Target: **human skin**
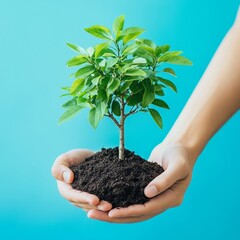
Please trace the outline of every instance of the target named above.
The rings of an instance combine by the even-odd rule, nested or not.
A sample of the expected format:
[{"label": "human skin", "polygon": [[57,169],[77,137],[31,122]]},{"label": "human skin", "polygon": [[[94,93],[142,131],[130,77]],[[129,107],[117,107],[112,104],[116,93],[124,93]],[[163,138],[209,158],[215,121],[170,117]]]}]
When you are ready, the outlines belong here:
[{"label": "human skin", "polygon": [[[52,174],[58,181],[58,187],[61,194],[75,205],[82,208],[88,212],[88,217],[109,222],[124,223],[137,222],[145,220],[157,215],[169,208],[180,205],[184,197],[185,192],[191,180],[192,171],[195,163],[198,157],[210,139],[221,127],[240,107],[240,14],[238,14],[235,22],[223,40],[198,84],[172,128],[163,142],[154,148],[149,158],[149,161],[157,162],[163,167],[165,171],[148,184],[144,191],[145,195],[151,199],[147,203],[140,205],[133,205],[126,208],[112,209],[111,204],[99,200],[96,196],[72,189],[70,184],[73,180],[73,174],[68,167],[74,163],[82,161],[93,153],[87,150],[74,150],[64,154],[57,158],[52,168]],[[63,179],[63,172],[66,178],[64,183]]]},{"label": "human skin", "polygon": [[110,203],[101,200],[96,196],[88,193],[73,189],[71,183],[73,182],[74,176],[73,172],[71,171],[69,167],[80,163],[84,161],[88,157],[89,157],[95,153],[91,151],[86,149],[74,149],[64,153],[57,157],[52,167],[52,175],[56,178],[57,182],[58,189],[61,195],[74,205],[83,209],[87,211],[91,209],[98,209],[102,211],[108,211],[113,207]]}]

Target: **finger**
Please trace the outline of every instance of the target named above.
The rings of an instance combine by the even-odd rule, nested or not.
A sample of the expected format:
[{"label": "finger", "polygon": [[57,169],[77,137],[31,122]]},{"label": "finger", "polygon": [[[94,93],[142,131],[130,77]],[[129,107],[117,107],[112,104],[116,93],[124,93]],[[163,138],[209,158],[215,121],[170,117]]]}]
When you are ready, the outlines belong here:
[{"label": "finger", "polygon": [[[90,211],[89,210],[88,208],[85,208],[79,207],[86,212]],[[71,202],[72,204],[73,205],[77,207],[79,206],[75,205],[75,203]]]},{"label": "finger", "polygon": [[89,216],[87,217],[94,219],[103,221],[107,222],[116,223],[133,223],[143,221],[148,219],[154,216],[152,215],[147,215],[136,217],[117,218],[110,217],[109,218],[108,213],[100,211],[101,210],[92,209],[94,210],[90,210],[87,215]]},{"label": "finger", "polygon": [[61,195],[69,201],[71,202],[86,203],[93,205],[97,205],[99,202],[100,201],[98,197],[92,194],[73,189],[71,185],[61,181],[57,181],[59,191]]},{"label": "finger", "polygon": [[97,207],[93,205],[81,203],[73,202],[71,202],[71,204],[79,208],[88,210],[88,211],[93,209],[97,209]]},{"label": "finger", "polygon": [[168,190],[158,196],[151,199],[151,200],[144,204],[140,205],[133,205],[126,208],[114,209],[112,209],[109,213],[109,217],[118,218],[134,217],[138,216],[149,215],[154,215],[158,214],[175,205],[175,195],[172,190]]},{"label": "finger", "polygon": [[51,171],[52,171],[52,173],[53,177],[57,179],[58,180],[63,181],[67,183],[72,183],[74,178],[74,174],[73,173],[69,168],[64,165],[60,164],[55,164],[54,162],[54,164]]},{"label": "finger", "polygon": [[132,205],[128,207],[124,208],[115,208],[110,211],[108,215],[110,216],[108,217],[115,217],[119,218],[124,217],[135,217],[144,215],[146,213],[145,208],[146,208],[145,204],[139,204],[135,205]]},{"label": "finger", "polygon": [[149,183],[144,190],[144,194],[149,198],[151,198],[163,192],[171,186],[177,181],[183,178],[185,172],[182,171],[181,166],[176,161],[175,163],[171,163],[163,173],[158,176]]},{"label": "finger", "polygon": [[110,211],[112,208],[112,204],[106,201],[102,200],[101,200],[99,204],[97,205],[97,209],[103,211]]},{"label": "finger", "polygon": [[105,201],[101,200],[98,205],[94,206],[96,205],[84,204],[86,203],[71,202],[74,206],[84,209],[89,209],[87,210],[96,209],[103,211],[109,211],[112,207],[113,206],[109,203]]},{"label": "finger", "polygon": [[58,164],[65,165],[67,167],[71,166],[72,165],[78,164],[82,162],[87,158],[93,155],[95,153],[91,151],[86,149],[74,149],[72,150],[71,150],[58,156],[55,161],[54,164]]},{"label": "finger", "polygon": [[70,183],[72,182],[74,178],[74,174],[73,173],[69,168],[71,166],[79,163],[84,161],[87,157],[89,157],[94,154],[92,151],[84,149],[74,149],[70,151],[60,155],[61,156],[58,156],[53,165],[51,171],[52,169],[52,174],[57,180],[64,181],[68,183]]}]

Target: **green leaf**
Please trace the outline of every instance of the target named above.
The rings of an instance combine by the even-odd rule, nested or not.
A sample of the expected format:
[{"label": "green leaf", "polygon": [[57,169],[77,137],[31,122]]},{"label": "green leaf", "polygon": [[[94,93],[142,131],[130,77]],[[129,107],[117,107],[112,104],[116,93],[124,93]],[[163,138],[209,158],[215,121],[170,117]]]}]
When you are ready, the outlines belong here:
[{"label": "green leaf", "polygon": [[113,29],[113,31],[117,38],[118,36],[120,31],[123,29],[124,25],[124,16],[122,15],[118,17],[114,20],[114,22],[112,27]]},{"label": "green leaf", "polygon": [[177,88],[174,83],[173,83],[169,80],[159,77],[156,77],[156,78],[169,87],[174,91],[177,93]]},{"label": "green leaf", "polygon": [[98,88],[97,99],[97,100],[104,101],[106,101],[108,97],[107,96],[106,90],[101,88],[99,90]]},{"label": "green leaf", "polygon": [[159,127],[162,129],[163,125],[162,124],[162,120],[161,116],[155,109],[149,108],[148,110],[150,113],[152,117]]},{"label": "green leaf", "polygon": [[156,77],[155,74],[157,73],[155,71],[147,69],[148,70],[145,70],[147,74],[148,78],[150,78],[151,81],[154,82]]},{"label": "green leaf", "polygon": [[77,101],[75,96],[74,98],[68,101],[62,105],[62,107],[68,109],[72,107],[77,105]]},{"label": "green leaf", "polygon": [[71,87],[66,87],[68,86],[64,87],[61,87],[61,89],[66,91],[70,91]]},{"label": "green leaf", "polygon": [[104,52],[102,56],[105,57],[116,57],[117,55],[114,51],[108,48],[104,51]]},{"label": "green leaf", "polygon": [[106,42],[99,44],[95,46],[95,58],[97,58],[103,55],[105,51],[109,46],[110,44],[109,42]]},{"label": "green leaf", "polygon": [[168,51],[169,51],[170,47],[170,45],[163,45],[161,46],[157,46],[155,50],[155,54],[158,58],[161,54],[163,54]]},{"label": "green leaf", "polygon": [[90,123],[94,129],[95,128],[98,126],[99,122],[102,118],[104,115],[106,108],[106,104],[103,102],[98,102],[96,106],[97,107],[92,108],[89,113],[89,119]]},{"label": "green leaf", "polygon": [[165,72],[166,72],[174,76],[176,76],[176,75],[175,71],[171,68],[166,68],[162,71]]},{"label": "green leaf", "polygon": [[108,40],[113,40],[113,38],[110,31],[107,27],[103,26],[95,25],[88,28],[85,28],[85,32],[86,31],[96,37]]},{"label": "green leaf", "polygon": [[97,107],[95,107],[91,109],[89,113],[89,121],[93,128],[96,128],[97,127],[100,120],[100,115],[96,108]]},{"label": "green leaf", "polygon": [[112,108],[112,111],[116,116],[120,116],[121,115],[120,106],[119,102],[117,100],[113,100],[111,108]]},{"label": "green leaf", "polygon": [[143,90],[144,89],[142,84],[141,84],[137,82],[133,82],[130,87],[129,87],[131,91],[135,94]]},{"label": "green leaf", "polygon": [[162,84],[155,84],[154,86],[155,94],[159,96],[164,96],[164,92],[162,88],[163,88]]},{"label": "green leaf", "polygon": [[144,77],[142,76],[125,76],[121,79],[125,82],[127,82],[140,81],[144,80]]},{"label": "green leaf", "polygon": [[71,95],[68,93],[64,94],[62,94],[58,97],[62,97],[69,96]]},{"label": "green leaf", "polygon": [[84,78],[92,74],[95,70],[95,68],[93,66],[89,65],[84,67],[83,67],[78,70],[75,75],[75,77],[79,77]]},{"label": "green leaf", "polygon": [[192,62],[188,59],[186,57],[180,56],[172,56],[168,57],[166,60],[165,58],[165,62],[172,63],[170,64],[184,65],[191,66],[192,64]]},{"label": "green leaf", "polygon": [[162,90],[158,90],[154,92],[156,93],[155,94],[159,96],[164,96],[164,91]]},{"label": "green leaf", "polygon": [[67,43],[67,47],[68,46],[72,49],[78,52],[79,52],[79,50],[77,46],[73,44],[69,43]]},{"label": "green leaf", "polygon": [[106,64],[106,59],[103,59],[99,64],[100,68],[101,66],[103,70]]},{"label": "green leaf", "polygon": [[80,91],[81,91],[84,86],[85,79],[83,78],[79,78],[75,80],[72,85],[70,90],[70,94],[73,95],[74,95]]},{"label": "green leaf", "polygon": [[151,40],[145,40],[145,41],[144,43],[144,40],[136,39],[135,41],[137,45],[141,48],[142,48],[149,53],[154,54],[155,54],[155,49],[154,45],[149,43],[151,45],[146,44],[145,42],[150,41]]},{"label": "green leaf", "polygon": [[130,69],[137,68],[137,66],[132,64],[133,63],[129,63],[125,61],[124,63],[123,61],[123,65],[121,69],[121,72],[124,73],[128,70]]},{"label": "green leaf", "polygon": [[171,58],[179,55],[183,53],[182,51],[170,51],[172,52],[167,52],[160,56],[157,61],[160,62],[167,62],[169,58]]},{"label": "green leaf", "polygon": [[133,61],[134,64],[140,64],[147,63],[146,59],[141,57],[137,57],[139,58],[135,58]]},{"label": "green leaf", "polygon": [[125,75],[130,76],[141,76],[145,77],[146,76],[146,72],[141,69],[137,68],[136,69],[134,68],[132,69],[127,70],[127,73],[126,71]]},{"label": "green leaf", "polygon": [[156,48],[156,44],[152,41],[148,39],[136,39],[136,41],[143,43],[143,44],[148,46],[155,50]]},{"label": "green leaf", "polygon": [[148,79],[143,83],[144,87],[144,93],[142,103],[142,107],[146,107],[154,101],[155,97],[154,86],[152,85],[150,80]]},{"label": "green leaf", "polygon": [[76,115],[83,107],[81,106],[73,106],[63,113],[59,120],[58,124],[60,124],[70,119]]},{"label": "green leaf", "polygon": [[145,30],[145,29],[137,27],[129,27],[125,29],[124,29],[121,34],[121,36],[125,36],[132,33],[144,32]]},{"label": "green leaf", "polygon": [[66,65],[69,67],[76,66],[80,65],[87,62],[87,58],[84,56],[78,56],[74,57],[68,61]]},{"label": "green leaf", "polygon": [[116,78],[112,78],[114,79],[111,79],[107,86],[107,94],[108,96],[113,93],[117,88],[118,90],[118,88],[120,84],[120,80]]},{"label": "green leaf", "polygon": [[122,54],[124,56],[126,56],[132,54],[134,52],[135,52],[138,47],[138,46],[134,41],[134,43],[127,45],[124,49],[123,47]]},{"label": "green leaf", "polygon": [[67,46],[74,50],[75,51],[79,52],[81,55],[87,55],[87,51],[83,48],[79,46],[69,43],[67,43]]},{"label": "green leaf", "polygon": [[148,64],[152,66],[154,65],[155,59],[154,61],[154,56],[148,52],[141,48],[138,48],[133,54],[134,57],[142,57],[146,59]]},{"label": "green leaf", "polygon": [[85,50],[84,48],[83,50],[83,48],[73,44],[69,43],[67,43],[67,46],[76,51],[84,55],[86,55],[87,54]]},{"label": "green leaf", "polygon": [[91,98],[97,95],[98,91],[97,87],[93,85],[94,87],[90,90],[88,91],[89,95]]},{"label": "green leaf", "polygon": [[167,103],[164,101],[160,99],[156,99],[156,97],[152,103],[153,104],[160,107],[167,109],[170,109]]},{"label": "green leaf", "polygon": [[92,84],[97,85],[98,85],[100,78],[101,80],[101,75],[96,77],[92,79],[91,80]]},{"label": "green leaf", "polygon": [[154,85],[154,90],[157,91],[163,90],[162,89],[164,86],[165,88],[165,85],[157,83]]},{"label": "green leaf", "polygon": [[127,81],[123,83],[120,87],[120,92],[123,93],[129,88],[132,83],[131,81]]},{"label": "green leaf", "polygon": [[100,117],[100,119],[103,118],[104,115],[107,109],[107,106],[105,101],[100,101],[99,103],[98,101],[96,108],[99,113]]},{"label": "green leaf", "polygon": [[87,47],[87,52],[89,57],[92,57],[94,53],[95,49],[93,47],[89,47],[88,49]]},{"label": "green leaf", "polygon": [[144,32],[145,30],[141,28],[137,27],[131,27],[124,29],[121,34],[120,37],[121,38],[123,39],[123,43],[125,44],[130,41],[134,39]]},{"label": "green leaf", "polygon": [[111,58],[107,60],[107,63],[106,68],[110,68],[114,66],[118,61],[120,59],[116,58]]},{"label": "green leaf", "polygon": [[81,97],[82,96],[78,97],[77,98],[77,104],[82,106],[87,102],[87,98]]},{"label": "green leaf", "polygon": [[127,101],[127,105],[130,106],[134,106],[141,103],[143,98],[144,91],[141,91],[128,97]]}]

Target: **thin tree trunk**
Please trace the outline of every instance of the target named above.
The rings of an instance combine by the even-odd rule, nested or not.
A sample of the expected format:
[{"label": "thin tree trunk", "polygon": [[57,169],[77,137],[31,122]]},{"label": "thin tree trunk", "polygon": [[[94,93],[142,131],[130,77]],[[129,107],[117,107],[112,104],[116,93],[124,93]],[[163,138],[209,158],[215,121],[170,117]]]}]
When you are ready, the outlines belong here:
[{"label": "thin tree trunk", "polygon": [[124,160],[124,124],[120,126],[120,135],[119,150],[119,160]]},{"label": "thin tree trunk", "polygon": [[124,135],[124,122],[125,118],[124,111],[124,100],[122,96],[121,102],[122,104],[121,109],[120,124],[119,130],[120,130],[119,148],[119,160],[124,160],[124,140],[125,142]]}]

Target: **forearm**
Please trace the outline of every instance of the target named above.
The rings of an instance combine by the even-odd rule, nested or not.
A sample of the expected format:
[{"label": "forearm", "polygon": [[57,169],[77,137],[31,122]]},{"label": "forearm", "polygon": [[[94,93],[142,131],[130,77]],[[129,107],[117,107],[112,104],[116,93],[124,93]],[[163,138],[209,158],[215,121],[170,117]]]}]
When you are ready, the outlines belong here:
[{"label": "forearm", "polygon": [[240,107],[240,19],[239,16],[234,25],[230,30],[222,42],[197,86],[189,99],[187,103],[165,140],[166,143],[176,142],[185,146],[189,151],[191,155],[191,159],[195,160],[210,139],[218,130]]}]

